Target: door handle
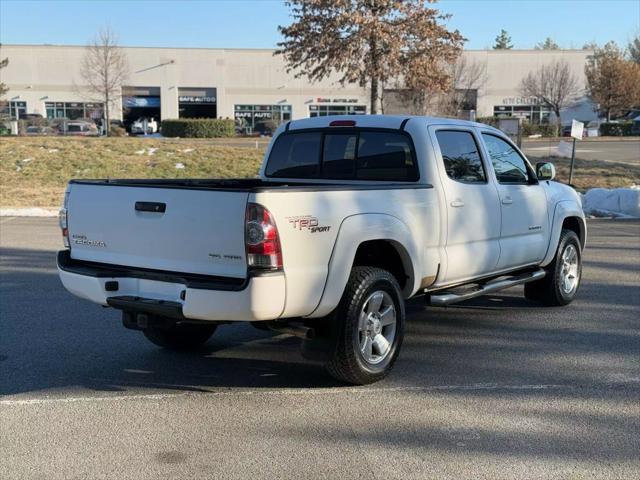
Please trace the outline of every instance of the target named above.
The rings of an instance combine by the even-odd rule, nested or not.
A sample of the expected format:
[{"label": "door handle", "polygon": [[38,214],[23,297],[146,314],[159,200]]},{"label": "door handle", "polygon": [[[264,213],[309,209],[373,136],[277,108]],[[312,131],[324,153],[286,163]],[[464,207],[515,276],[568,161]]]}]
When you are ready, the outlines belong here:
[{"label": "door handle", "polygon": [[514,203],[511,197],[512,196],[505,196],[501,201],[501,203],[506,205]]},{"label": "door handle", "polygon": [[451,207],[462,207],[465,205],[463,201],[460,199],[456,199],[450,202]]},{"label": "door handle", "polygon": [[135,204],[135,211],[145,212],[160,213],[165,213],[166,209],[166,203],[156,202],[148,202],[136,201]]}]

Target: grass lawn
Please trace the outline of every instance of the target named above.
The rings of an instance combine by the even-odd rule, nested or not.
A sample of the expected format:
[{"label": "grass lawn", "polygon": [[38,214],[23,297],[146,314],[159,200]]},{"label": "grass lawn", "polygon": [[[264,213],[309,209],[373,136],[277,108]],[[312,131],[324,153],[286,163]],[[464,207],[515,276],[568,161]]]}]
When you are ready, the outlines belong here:
[{"label": "grass lawn", "polygon": [[[0,141],[0,207],[59,207],[67,180],[74,178],[225,178],[256,176],[258,172],[268,139],[188,139],[138,138],[4,137]],[[640,184],[640,165],[577,159],[573,182],[580,191],[595,187],[613,188]],[[570,162],[565,159],[555,159],[559,181],[567,182]],[[532,163],[543,160],[530,156]]]},{"label": "grass lawn", "polygon": [[261,141],[256,150],[255,141],[231,146],[228,138],[225,142],[199,139],[98,138],[49,137],[2,137],[0,141],[0,207],[59,207],[68,179],[113,178],[216,178],[251,177],[257,175],[266,145]]},{"label": "grass lawn", "polygon": [[[597,187],[608,188],[612,188],[629,187],[633,185],[640,185],[640,165],[628,163],[618,163],[606,161],[592,160],[585,160],[577,158],[574,167],[573,184],[576,189],[584,193],[588,189]],[[557,175],[556,180],[562,183],[568,183],[570,167],[570,159],[553,157],[549,158],[538,158],[528,155],[527,157],[534,167],[537,162],[550,161],[555,165]]]}]

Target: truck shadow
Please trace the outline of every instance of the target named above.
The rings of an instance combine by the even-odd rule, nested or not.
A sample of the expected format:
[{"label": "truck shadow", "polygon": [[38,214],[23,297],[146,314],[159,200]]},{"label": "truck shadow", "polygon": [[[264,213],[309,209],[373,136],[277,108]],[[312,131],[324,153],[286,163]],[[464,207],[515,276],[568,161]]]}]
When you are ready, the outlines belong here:
[{"label": "truck shadow", "polygon": [[[0,394],[9,395],[40,391],[131,391],[154,390],[205,391],[225,389],[327,388],[341,386],[324,373],[321,365],[304,360],[299,354],[299,339],[258,330],[246,324],[221,326],[212,339],[199,351],[187,354],[164,351],[149,343],[141,333],[123,329],[118,311],[100,307],[72,296],[65,291],[55,273],[55,255],[52,251],[1,249],[2,271],[0,278]],[[392,375],[380,386],[474,384],[478,382],[596,384],[605,386],[616,379],[633,376],[633,360],[639,353],[637,310],[639,301],[634,282],[612,286],[587,278],[577,302],[566,308],[548,309],[521,297],[521,288],[444,308],[426,307],[420,298],[408,302],[408,326],[402,353]],[[594,378],[592,356],[616,356],[602,378]],[[608,319],[605,325],[588,316],[595,309]],[[612,259],[610,269],[628,275],[629,271]],[[573,357],[582,359],[569,369],[560,359]]]}]

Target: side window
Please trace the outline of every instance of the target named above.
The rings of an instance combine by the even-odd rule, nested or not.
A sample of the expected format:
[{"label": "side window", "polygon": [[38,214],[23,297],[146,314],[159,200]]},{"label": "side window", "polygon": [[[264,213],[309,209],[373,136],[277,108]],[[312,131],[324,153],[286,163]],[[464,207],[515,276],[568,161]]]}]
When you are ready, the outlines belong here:
[{"label": "side window", "polygon": [[530,180],[530,175],[525,161],[520,155],[509,143],[494,135],[488,134],[483,134],[483,138],[486,146],[499,183],[512,184],[528,184]]},{"label": "side window", "polygon": [[356,178],[360,180],[411,181],[417,180],[419,176],[417,167],[409,140],[405,135],[392,132],[365,132],[360,132],[357,154],[357,165]]},{"label": "side window", "polygon": [[478,147],[472,134],[466,131],[438,130],[436,135],[442,156],[446,172],[449,177],[454,180],[465,183],[486,183],[486,175],[482,163]]},{"label": "side window", "polygon": [[273,147],[269,157],[266,169],[266,175],[271,177],[292,178],[313,178],[319,175],[321,135],[316,132],[302,133],[280,135]]},{"label": "side window", "polygon": [[357,134],[326,134],[324,138],[323,158],[322,167],[322,175],[324,178],[337,179],[350,179],[354,177],[357,138]]}]

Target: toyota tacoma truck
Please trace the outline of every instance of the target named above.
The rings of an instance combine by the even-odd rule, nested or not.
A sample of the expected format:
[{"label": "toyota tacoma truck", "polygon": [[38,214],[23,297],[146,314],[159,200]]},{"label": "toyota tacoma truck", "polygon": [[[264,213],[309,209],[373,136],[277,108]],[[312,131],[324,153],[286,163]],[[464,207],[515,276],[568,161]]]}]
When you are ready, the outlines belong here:
[{"label": "toyota tacoma truck", "polygon": [[379,380],[389,372],[399,354],[405,329],[405,300],[422,294],[430,305],[443,306],[524,283],[524,297],[551,306],[567,305],[574,299],[581,279],[581,262],[587,230],[579,196],[572,188],[553,181],[556,171],[551,163],[540,163],[534,168],[505,134],[484,124],[441,118],[374,115],[321,117],[291,121],[276,130],[256,179],[70,180],[59,217],[65,247],[56,259],[62,284],[74,295],[121,311],[124,327],[139,330],[153,343],[168,349],[190,350],[202,346],[222,323],[243,322],[303,337],[303,354],[323,362],[331,375],[350,384],[364,384]]}]

